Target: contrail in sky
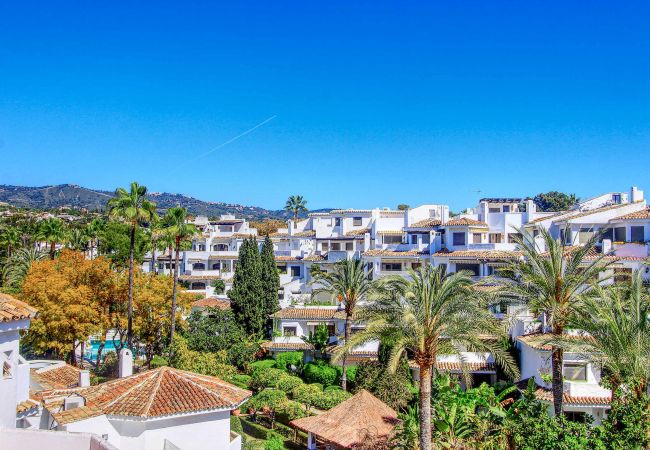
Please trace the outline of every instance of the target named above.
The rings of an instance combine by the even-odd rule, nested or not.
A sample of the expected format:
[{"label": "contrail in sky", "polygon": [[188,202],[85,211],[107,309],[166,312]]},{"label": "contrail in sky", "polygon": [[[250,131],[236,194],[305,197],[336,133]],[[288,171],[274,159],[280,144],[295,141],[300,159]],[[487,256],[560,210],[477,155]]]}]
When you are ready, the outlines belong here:
[{"label": "contrail in sky", "polygon": [[242,137],[249,134],[258,128],[273,120],[278,115],[273,115],[249,129],[234,137],[220,144],[214,148],[196,157],[191,160],[187,161],[189,163],[205,157]]}]

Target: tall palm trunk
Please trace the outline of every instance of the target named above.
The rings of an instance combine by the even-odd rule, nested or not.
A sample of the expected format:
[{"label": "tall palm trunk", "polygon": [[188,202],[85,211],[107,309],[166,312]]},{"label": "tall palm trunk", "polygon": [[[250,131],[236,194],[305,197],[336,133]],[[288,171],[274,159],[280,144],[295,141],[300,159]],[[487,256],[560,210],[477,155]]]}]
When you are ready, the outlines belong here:
[{"label": "tall palm trunk", "polygon": [[420,379],[419,384],[420,396],[419,398],[420,402],[419,406],[420,412],[420,450],[431,450],[431,376],[432,378],[431,366],[427,364],[420,364]]},{"label": "tall palm trunk", "polygon": [[[563,349],[552,345],[552,352],[551,356],[552,362],[552,388],[554,411],[556,416],[562,415],[563,411],[563,376],[562,372],[563,364]],[[563,332],[563,327],[557,324],[553,329],[553,334],[558,337],[561,337]]]},{"label": "tall palm trunk", "polygon": [[[342,360],[342,371],[341,386],[344,391],[348,390],[347,389],[347,371],[346,360],[347,358],[345,354]],[[346,344],[349,340],[351,333],[351,323],[352,315],[346,313],[345,328],[344,333],[344,337]]]},{"label": "tall palm trunk", "polygon": [[[172,344],[175,331],[175,320],[176,304],[177,292],[178,270],[179,263],[180,243],[180,236],[176,236],[174,272],[173,279],[172,301],[171,316],[170,339],[170,358],[171,358],[173,350]],[[171,259],[171,253],[170,255],[170,261]]]},{"label": "tall palm trunk", "polygon": [[135,224],[132,224],[130,232],[130,243],[129,266],[129,275],[128,298],[128,311],[127,334],[127,338],[128,348],[132,350],[132,319],[133,307],[132,303],[133,297],[133,273],[134,257],[135,235]]},{"label": "tall palm trunk", "polygon": [[156,250],[155,245],[152,245],[152,253],[151,268],[151,272],[154,272],[152,273],[157,274],[156,265]]},{"label": "tall palm trunk", "polygon": [[55,251],[56,243],[55,241],[51,241],[50,246],[50,259],[53,260],[54,260],[55,255]]}]

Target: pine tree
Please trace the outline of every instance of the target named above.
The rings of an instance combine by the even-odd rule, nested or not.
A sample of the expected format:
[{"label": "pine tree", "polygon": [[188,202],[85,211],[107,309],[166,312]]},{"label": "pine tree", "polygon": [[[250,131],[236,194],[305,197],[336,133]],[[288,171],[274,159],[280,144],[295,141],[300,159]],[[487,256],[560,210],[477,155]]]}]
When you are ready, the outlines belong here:
[{"label": "pine tree", "polygon": [[280,287],[279,275],[275,261],[273,248],[273,244],[269,236],[266,236],[261,253],[262,273],[261,277],[266,313],[267,317],[280,309],[279,305],[278,294]]},{"label": "pine tree", "polygon": [[255,237],[244,240],[240,248],[238,262],[235,271],[232,288],[229,292],[233,312],[238,323],[250,334],[261,334],[264,330],[267,317],[262,286],[262,267],[261,258]]}]

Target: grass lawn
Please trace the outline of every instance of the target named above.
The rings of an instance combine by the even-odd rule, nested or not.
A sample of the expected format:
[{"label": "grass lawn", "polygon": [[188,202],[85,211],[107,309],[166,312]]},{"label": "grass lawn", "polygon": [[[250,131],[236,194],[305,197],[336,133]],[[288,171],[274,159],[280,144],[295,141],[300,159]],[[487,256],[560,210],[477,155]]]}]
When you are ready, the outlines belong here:
[{"label": "grass lawn", "polygon": [[[239,416],[241,420],[245,444],[243,448],[247,450],[252,450],[263,449],[267,433],[273,430],[271,430],[258,423],[252,422],[245,416]],[[284,438],[285,448],[292,450],[303,450],[305,446],[299,444],[288,438]],[[306,435],[301,432],[298,433],[304,437],[304,441],[306,442]],[[279,426],[283,426],[281,423]],[[283,433],[277,433],[281,435]]]}]

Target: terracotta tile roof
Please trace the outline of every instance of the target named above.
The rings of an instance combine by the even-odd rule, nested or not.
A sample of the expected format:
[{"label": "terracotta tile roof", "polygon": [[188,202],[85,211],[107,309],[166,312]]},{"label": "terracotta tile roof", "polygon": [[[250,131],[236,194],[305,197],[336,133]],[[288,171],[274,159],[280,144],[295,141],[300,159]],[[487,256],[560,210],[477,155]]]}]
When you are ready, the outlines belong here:
[{"label": "terracotta tile roof", "polygon": [[404,234],[405,233],[401,230],[380,230],[375,233],[379,235],[400,236]]},{"label": "terracotta tile roof", "polygon": [[328,213],[333,214],[337,214],[356,213],[371,213],[372,211],[373,210],[355,209],[334,209],[336,210],[332,210]]},{"label": "terracotta tile roof", "polygon": [[262,348],[268,350],[282,351],[303,350],[314,350],[314,345],[305,342],[299,343],[293,343],[273,342],[267,341],[269,342],[263,342],[261,345]]},{"label": "terracotta tile roof", "polygon": [[61,389],[65,389],[78,387],[81,369],[65,363],[55,364],[37,369],[31,369],[30,372],[31,378],[40,386],[42,390]]},{"label": "terracotta tile roof", "polygon": [[345,319],[345,314],[343,310],[331,308],[312,307],[287,307],[271,315],[272,318],[285,319],[314,320],[322,320]]},{"label": "terracotta tile roof", "polygon": [[380,216],[385,216],[383,217],[390,216],[402,216],[404,215],[404,211],[398,210],[381,210],[380,212]]},{"label": "terracotta tile roof", "polygon": [[[564,404],[572,406],[585,406],[589,405],[602,406],[609,406],[611,401],[611,395],[607,396],[573,396],[564,391],[563,396]],[[546,402],[553,402],[553,395],[551,390],[539,387],[535,392],[535,396],[541,401]]]},{"label": "terracotta tile roof", "polygon": [[493,260],[516,259],[522,256],[522,252],[514,251],[488,250],[461,250],[451,251],[444,249],[432,254],[432,256],[437,257],[459,258],[476,259],[488,259]]},{"label": "terracotta tile roof", "polygon": [[589,216],[590,215],[608,211],[618,209],[624,207],[629,206],[633,203],[625,203],[621,204],[610,205],[585,211],[580,212],[576,210],[577,213],[563,219],[559,220],[554,220],[554,223],[557,222],[569,221],[577,218]]},{"label": "terracotta tile roof", "polygon": [[27,319],[31,319],[37,316],[37,309],[32,307],[26,303],[15,298],[8,294],[0,293],[0,322],[7,322]]},{"label": "terracotta tile roof", "polygon": [[273,258],[278,262],[282,262],[301,261],[322,261],[326,258],[321,255],[310,255],[302,257],[298,256],[291,256],[277,255]]},{"label": "terracotta tile roof", "polygon": [[[517,341],[524,343],[530,347],[538,350],[542,350],[549,351],[552,349],[551,345],[547,343],[547,342],[555,337],[549,333],[541,333],[537,332],[517,337]],[[575,340],[577,344],[581,342],[586,342],[590,339],[588,336],[572,335],[565,334],[562,339],[569,340]]]},{"label": "terracotta tile roof", "polygon": [[269,234],[269,237],[274,238],[287,238],[289,237],[289,233],[287,232],[277,232],[277,231]]},{"label": "terracotta tile roof", "polygon": [[130,376],[114,380],[94,386],[72,390],[51,391],[43,396],[46,407],[57,404],[50,399],[77,393],[85,399],[85,406],[53,414],[56,420],[67,423],[102,414],[117,416],[126,416],[142,418],[162,417],[176,414],[207,411],[218,409],[235,409],[253,393],[237,387],[215,377],[203,375],[168,367],[162,367]]},{"label": "terracotta tile roof", "polygon": [[210,297],[208,298],[204,298],[196,301],[192,303],[192,308],[217,308],[224,311],[226,310],[230,310],[231,308],[230,300],[226,299],[222,299],[214,297]]},{"label": "terracotta tile roof", "polygon": [[[467,372],[475,372],[496,371],[496,367],[494,363],[485,361],[486,362],[467,362],[465,365]],[[462,366],[460,362],[450,361],[438,361],[435,366],[439,371],[462,372]],[[419,368],[418,364],[414,360],[409,360],[408,363],[410,368]]]},{"label": "terracotta tile roof", "polygon": [[360,229],[352,230],[345,233],[345,236],[363,236],[367,233],[370,233],[372,229],[368,228],[362,228]]},{"label": "terracotta tile roof", "polygon": [[53,417],[59,425],[63,425],[100,416],[105,414],[102,409],[92,406],[87,406],[83,405],[66,411],[51,412]]},{"label": "terracotta tile roof", "polygon": [[257,235],[252,233],[233,233],[232,237],[236,238],[240,238],[244,239],[247,238],[254,237],[258,240],[263,240],[264,238],[264,236]]},{"label": "terracotta tile roof", "polygon": [[293,236],[298,237],[311,237],[316,235],[316,231],[314,230],[305,230],[305,231],[294,233]]},{"label": "terracotta tile roof", "polygon": [[427,219],[416,222],[410,225],[408,228],[422,228],[433,229],[433,228],[441,225],[442,224],[441,220],[437,219],[435,219],[429,218],[431,219]]},{"label": "terracotta tile roof", "polygon": [[487,227],[487,224],[484,222],[469,218],[453,218],[447,222],[443,225],[444,227],[461,226],[470,226],[483,227]]},{"label": "terracotta tile roof", "polygon": [[630,213],[611,219],[611,221],[618,220],[627,220],[646,219],[650,219],[650,207],[645,207],[647,208],[634,212]]},{"label": "terracotta tile roof", "polygon": [[321,414],[294,420],[290,424],[298,429],[315,434],[318,438],[342,448],[353,448],[362,443],[370,437],[387,439],[392,435],[394,426],[398,423],[397,414],[394,410],[365,390],[360,390],[357,394],[333,408]]},{"label": "terracotta tile roof", "polygon": [[429,255],[428,253],[416,250],[400,251],[395,250],[375,249],[371,249],[373,250],[368,250],[364,252],[362,256],[380,256],[403,257],[407,257]]},{"label": "terracotta tile roof", "polygon": [[16,407],[16,414],[22,414],[28,412],[29,410],[36,409],[39,405],[39,403],[33,400],[29,399],[19,403]]},{"label": "terracotta tile roof", "polygon": [[217,275],[179,275],[178,279],[184,281],[196,281],[209,280],[222,279],[226,279],[228,278],[223,276]]}]

